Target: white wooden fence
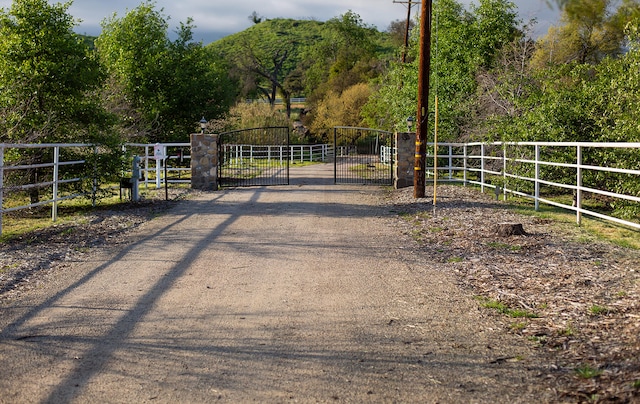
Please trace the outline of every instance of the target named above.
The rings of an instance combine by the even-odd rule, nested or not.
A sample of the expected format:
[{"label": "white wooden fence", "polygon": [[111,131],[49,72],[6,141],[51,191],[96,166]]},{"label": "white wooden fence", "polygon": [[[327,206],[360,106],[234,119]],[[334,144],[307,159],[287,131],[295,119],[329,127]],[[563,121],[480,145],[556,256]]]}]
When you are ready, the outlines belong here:
[{"label": "white wooden fence", "polygon": [[[65,174],[64,167],[85,165],[85,160],[62,161],[60,157],[63,149],[88,149],[95,154],[100,151],[91,144],[12,144],[0,143],[0,234],[2,234],[2,220],[5,213],[51,204],[51,215],[53,222],[57,219],[59,202],[70,199],[85,196],[90,192],[93,199],[100,184],[93,180],[93,187],[89,192],[75,193],[60,189],[61,185],[79,182],[87,178],[71,177]],[[160,188],[169,183],[190,183],[190,143],[136,144],[131,143],[122,146],[123,153],[140,156],[140,171],[143,178],[139,184],[148,187]],[[291,145],[288,154],[291,161],[327,161],[331,156],[331,145],[320,144],[318,145]],[[47,160],[34,164],[12,164],[11,154],[25,149],[35,149],[46,150]],[[44,198],[35,203],[17,203],[7,206],[5,196],[31,190],[36,188]],[[21,176],[24,180],[18,185],[7,184],[5,179],[13,174]],[[251,148],[241,146],[237,148],[240,157],[246,158],[252,154]],[[285,154],[281,146],[268,146],[270,149],[268,154],[274,156]],[[27,180],[29,171],[38,169],[47,172],[31,180]],[[126,167],[127,171],[121,176],[126,177],[131,175],[132,167]]]},{"label": "white wooden fence", "polygon": [[135,144],[131,143],[123,146],[123,150],[140,157],[141,165],[140,169],[143,179],[141,182],[148,188],[153,183],[159,190],[166,182],[171,183],[190,183],[190,143]]},{"label": "white wooden fence", "polygon": [[[479,185],[484,193],[485,188],[490,188],[506,197],[510,194],[532,199],[537,211],[542,203],[576,212],[576,222],[580,225],[583,214],[635,228],[640,230],[640,221],[626,220],[585,208],[585,194],[597,195],[619,201],[625,201],[640,204],[640,194],[637,190],[626,193],[617,192],[607,189],[597,188],[590,184],[585,184],[585,178],[596,175],[603,177],[602,182],[607,182],[607,174],[611,185],[621,177],[615,174],[626,176],[625,180],[640,184],[640,143],[536,142],[496,142],[492,143],[439,143],[437,152],[438,164],[438,181],[448,181]],[[585,153],[593,151],[611,151],[624,152],[633,156],[629,159],[601,162],[597,164],[584,162]],[[542,187],[560,194],[567,192],[574,195],[570,204],[562,203],[547,197],[541,191]],[[562,182],[554,177],[553,168],[571,173],[573,181]],[[428,157],[433,162],[433,153]],[[435,173],[431,169],[430,176]]]},{"label": "white wooden fence", "polygon": [[[70,177],[64,173],[65,167],[82,165],[86,164],[85,160],[71,160],[67,161],[61,160],[61,149],[77,149],[96,148],[87,144],[12,144],[0,143],[0,235],[2,231],[2,221],[4,213],[50,204],[52,205],[51,216],[54,222],[57,218],[58,203],[65,200],[79,197],[85,194],[64,192],[60,190],[60,185],[76,183],[84,179],[77,177]],[[13,192],[34,190],[49,189],[51,191],[43,194],[51,196],[47,199],[9,207],[5,207],[4,195]],[[11,160],[10,153],[17,150],[31,150],[50,151],[48,161],[40,158],[38,163],[28,164],[6,164],[7,159]],[[22,178],[21,185],[5,184],[5,178],[12,175]],[[31,183],[29,179],[31,170],[42,170],[42,174]]]},{"label": "white wooden fence", "polygon": [[[483,192],[486,188],[493,189],[505,197],[510,194],[530,198],[534,201],[536,210],[543,203],[576,212],[576,220],[579,225],[584,214],[640,230],[640,223],[634,219],[627,220],[585,208],[585,195],[597,195],[616,201],[640,204],[640,194],[636,189],[626,193],[612,190],[608,185],[624,176],[624,180],[640,183],[640,143],[565,143],[543,142],[497,143],[442,143],[438,144],[437,161],[438,181],[479,185]],[[87,164],[84,160],[61,160],[61,150],[93,148],[93,152],[99,153],[94,146],[86,144],[0,144],[0,235],[2,230],[2,217],[4,213],[50,204],[52,220],[56,220],[58,203],[64,200],[86,195],[59,189],[61,185],[79,182],[84,179],[72,176],[65,172],[65,168]],[[147,187],[154,182],[158,189],[165,182],[189,182],[189,143],[129,144],[124,146],[127,152],[141,156],[144,183]],[[325,161],[333,155],[331,145],[292,145],[288,154],[289,158],[298,161],[306,161],[310,158]],[[41,194],[50,196],[35,203],[25,203],[19,206],[5,206],[6,196],[11,193],[27,191],[34,188],[51,190]],[[36,149],[47,150],[48,161],[40,161],[36,164],[11,164],[13,152],[26,149]],[[632,158],[595,163],[584,159],[594,151],[617,151],[612,156],[618,155],[623,151],[630,154]],[[27,172],[35,169],[46,170],[47,176],[30,182],[25,180],[18,185],[7,184],[6,180],[10,175],[28,177]],[[545,196],[544,188],[549,193],[550,189],[562,193],[574,194],[571,203],[562,203]],[[563,177],[569,171],[573,180],[562,182],[556,178],[553,170],[563,170]],[[595,174],[601,176],[600,182],[608,186],[597,187],[585,182],[585,178],[593,178]],[[240,158],[251,158],[251,151],[247,148],[237,148]],[[275,159],[285,155],[278,145],[270,153]],[[95,192],[98,185],[95,180],[91,192]],[[163,164],[168,165],[166,178]],[[163,157],[156,159],[158,149]]]},{"label": "white wooden fence", "polygon": [[225,154],[231,163],[237,165],[241,165],[243,161],[252,161],[258,159],[283,162],[287,160],[290,162],[327,162],[332,155],[332,145],[326,144],[304,145],[263,145],[235,144],[231,143],[229,144],[223,144]]}]

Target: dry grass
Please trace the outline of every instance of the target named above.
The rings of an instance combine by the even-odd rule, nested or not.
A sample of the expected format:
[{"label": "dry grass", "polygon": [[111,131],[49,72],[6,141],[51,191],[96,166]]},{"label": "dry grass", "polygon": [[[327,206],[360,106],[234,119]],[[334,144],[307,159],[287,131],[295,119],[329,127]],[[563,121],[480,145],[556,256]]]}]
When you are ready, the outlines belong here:
[{"label": "dry grass", "polygon": [[[440,196],[435,214],[430,199],[415,201],[408,190],[392,192],[389,202],[405,223],[406,231],[419,244],[419,252],[429,260],[441,263],[442,270],[455,273],[460,285],[478,298],[480,305],[495,313],[503,323],[506,332],[516,333],[536,347],[536,358],[547,370],[548,387],[556,392],[558,401],[599,401],[630,402],[639,400],[640,359],[640,251],[607,240],[607,234],[624,239],[628,230],[607,225],[578,227],[565,220],[557,220],[554,215],[520,214],[505,202],[497,202],[493,195],[484,195],[473,189],[454,186],[439,187]],[[522,223],[529,236],[498,237],[495,232],[495,225],[501,222]],[[531,315],[512,315],[526,312]]]}]

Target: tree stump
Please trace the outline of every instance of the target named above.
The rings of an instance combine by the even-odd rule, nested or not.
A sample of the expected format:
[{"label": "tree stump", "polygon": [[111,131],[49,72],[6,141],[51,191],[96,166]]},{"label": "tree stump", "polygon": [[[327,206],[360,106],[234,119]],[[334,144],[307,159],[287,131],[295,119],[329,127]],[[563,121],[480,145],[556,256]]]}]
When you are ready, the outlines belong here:
[{"label": "tree stump", "polygon": [[504,237],[518,235],[527,235],[521,223],[498,223],[496,227],[496,235]]}]

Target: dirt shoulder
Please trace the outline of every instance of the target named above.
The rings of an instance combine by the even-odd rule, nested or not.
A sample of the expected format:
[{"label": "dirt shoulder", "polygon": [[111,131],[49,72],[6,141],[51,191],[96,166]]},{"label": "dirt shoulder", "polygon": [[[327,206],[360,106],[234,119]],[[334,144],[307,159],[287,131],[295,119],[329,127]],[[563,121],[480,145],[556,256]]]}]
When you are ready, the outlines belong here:
[{"label": "dirt shoulder", "polygon": [[[408,401],[419,398],[434,402],[527,402],[634,401],[640,398],[640,280],[640,254],[604,243],[576,241],[579,230],[511,213],[504,205],[467,188],[442,187],[435,217],[429,200],[414,201],[409,190],[387,192],[349,187],[302,185],[297,189],[239,190],[210,195],[194,195],[190,200],[169,204],[151,201],[115,212],[90,217],[86,222],[51,229],[4,246],[0,256],[3,321],[1,353],[31,358],[9,369],[2,387],[20,401],[32,401],[24,386],[42,390],[42,384],[29,382],[38,364],[63,376],[45,378],[50,398],[77,397],[92,399],[120,397],[120,401],[225,400],[308,401]],[[497,237],[493,232],[496,222],[522,222],[528,236]],[[95,275],[83,293],[66,288],[99,268],[111,253],[107,272]],[[64,306],[85,308],[49,313],[51,304],[60,305],[60,291],[66,291]],[[93,312],[107,309],[127,315],[100,314],[100,327],[90,326]],[[117,383],[128,396],[110,396],[108,388]],[[206,233],[188,227],[189,220],[206,227]],[[134,377],[150,392],[130,383]],[[165,212],[161,219],[150,220],[160,212]]]},{"label": "dirt shoulder", "polygon": [[[438,188],[440,196],[435,214],[431,201],[417,202],[411,199],[410,190],[397,191],[390,195],[389,201],[404,220],[404,232],[411,235],[419,246],[419,253],[440,264],[443,270],[455,274],[459,285],[477,298],[481,305],[494,310],[505,331],[520,336],[534,347],[536,360],[545,368],[544,375],[559,401],[580,402],[634,402],[640,400],[640,276],[640,252],[596,240],[572,225],[561,225],[550,220],[514,214],[507,205],[473,189],[447,186]],[[498,223],[521,223],[528,235],[500,237],[495,230]]]}]

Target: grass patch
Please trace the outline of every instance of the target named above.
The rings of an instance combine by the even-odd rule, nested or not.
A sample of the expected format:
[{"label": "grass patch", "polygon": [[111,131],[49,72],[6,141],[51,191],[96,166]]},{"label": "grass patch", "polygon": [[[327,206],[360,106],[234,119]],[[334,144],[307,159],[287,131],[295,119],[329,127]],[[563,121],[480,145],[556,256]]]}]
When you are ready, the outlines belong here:
[{"label": "grass patch", "polygon": [[[51,215],[53,205],[49,204],[38,207],[11,212],[3,215],[2,230],[0,237],[0,243],[9,241],[29,233],[57,226],[70,225],[71,227],[61,230],[63,235],[69,235],[76,231],[75,225],[87,223],[87,215],[94,211],[116,209],[131,203],[126,199],[120,200],[117,184],[105,185],[103,189],[111,193],[98,199],[94,207],[90,199],[81,197],[62,201],[58,203],[58,218],[53,223]],[[165,187],[159,189],[151,188],[146,188],[140,183],[139,195],[142,200],[157,198],[161,196],[164,200]],[[171,184],[170,189],[188,189],[189,185],[181,184]]]},{"label": "grass patch", "polygon": [[411,235],[413,239],[417,242],[421,242],[423,239],[423,235],[421,231],[417,229],[411,231]]},{"label": "grass patch", "polygon": [[518,309],[513,309],[509,307],[503,303],[496,300],[479,297],[478,300],[480,300],[482,306],[486,308],[495,310],[512,318],[538,318],[539,316],[534,313],[530,312],[526,310]]},{"label": "grass patch", "polygon": [[533,336],[528,336],[527,339],[532,342],[534,342],[542,345],[546,343],[547,342],[547,338],[546,336],[542,336],[532,335]]},{"label": "grass patch", "polygon": [[594,305],[589,308],[589,312],[594,315],[605,315],[609,313],[610,311],[610,309],[606,307],[597,305]]},{"label": "grass patch", "polygon": [[511,330],[516,331],[520,331],[526,328],[527,324],[523,322],[518,322],[516,323],[512,323],[510,326]]},{"label": "grass patch", "polygon": [[635,380],[632,384],[632,387],[636,389],[640,389],[640,378],[639,380]]},{"label": "grass patch", "polygon": [[391,168],[385,164],[379,163],[375,163],[371,164],[364,164],[354,165],[348,169],[361,178],[368,180],[380,180],[385,178],[390,175]]},{"label": "grass patch", "polygon": [[510,309],[506,314],[513,318],[538,318],[538,315],[537,315],[526,310],[516,309]]},{"label": "grass patch", "polygon": [[290,161],[290,166],[291,168],[298,167],[303,167],[313,165],[323,164],[325,162],[319,161]]},{"label": "grass patch", "polygon": [[580,377],[584,379],[590,379],[599,376],[603,373],[603,371],[597,368],[595,368],[587,364],[583,364],[575,369],[576,374]]},{"label": "grass patch", "polygon": [[570,326],[567,326],[567,327],[558,331],[558,335],[563,336],[569,337],[574,335],[575,334],[575,330]]},{"label": "grass patch", "polygon": [[447,259],[448,264],[449,263],[457,263],[462,262],[465,260],[461,257],[451,257]]}]

